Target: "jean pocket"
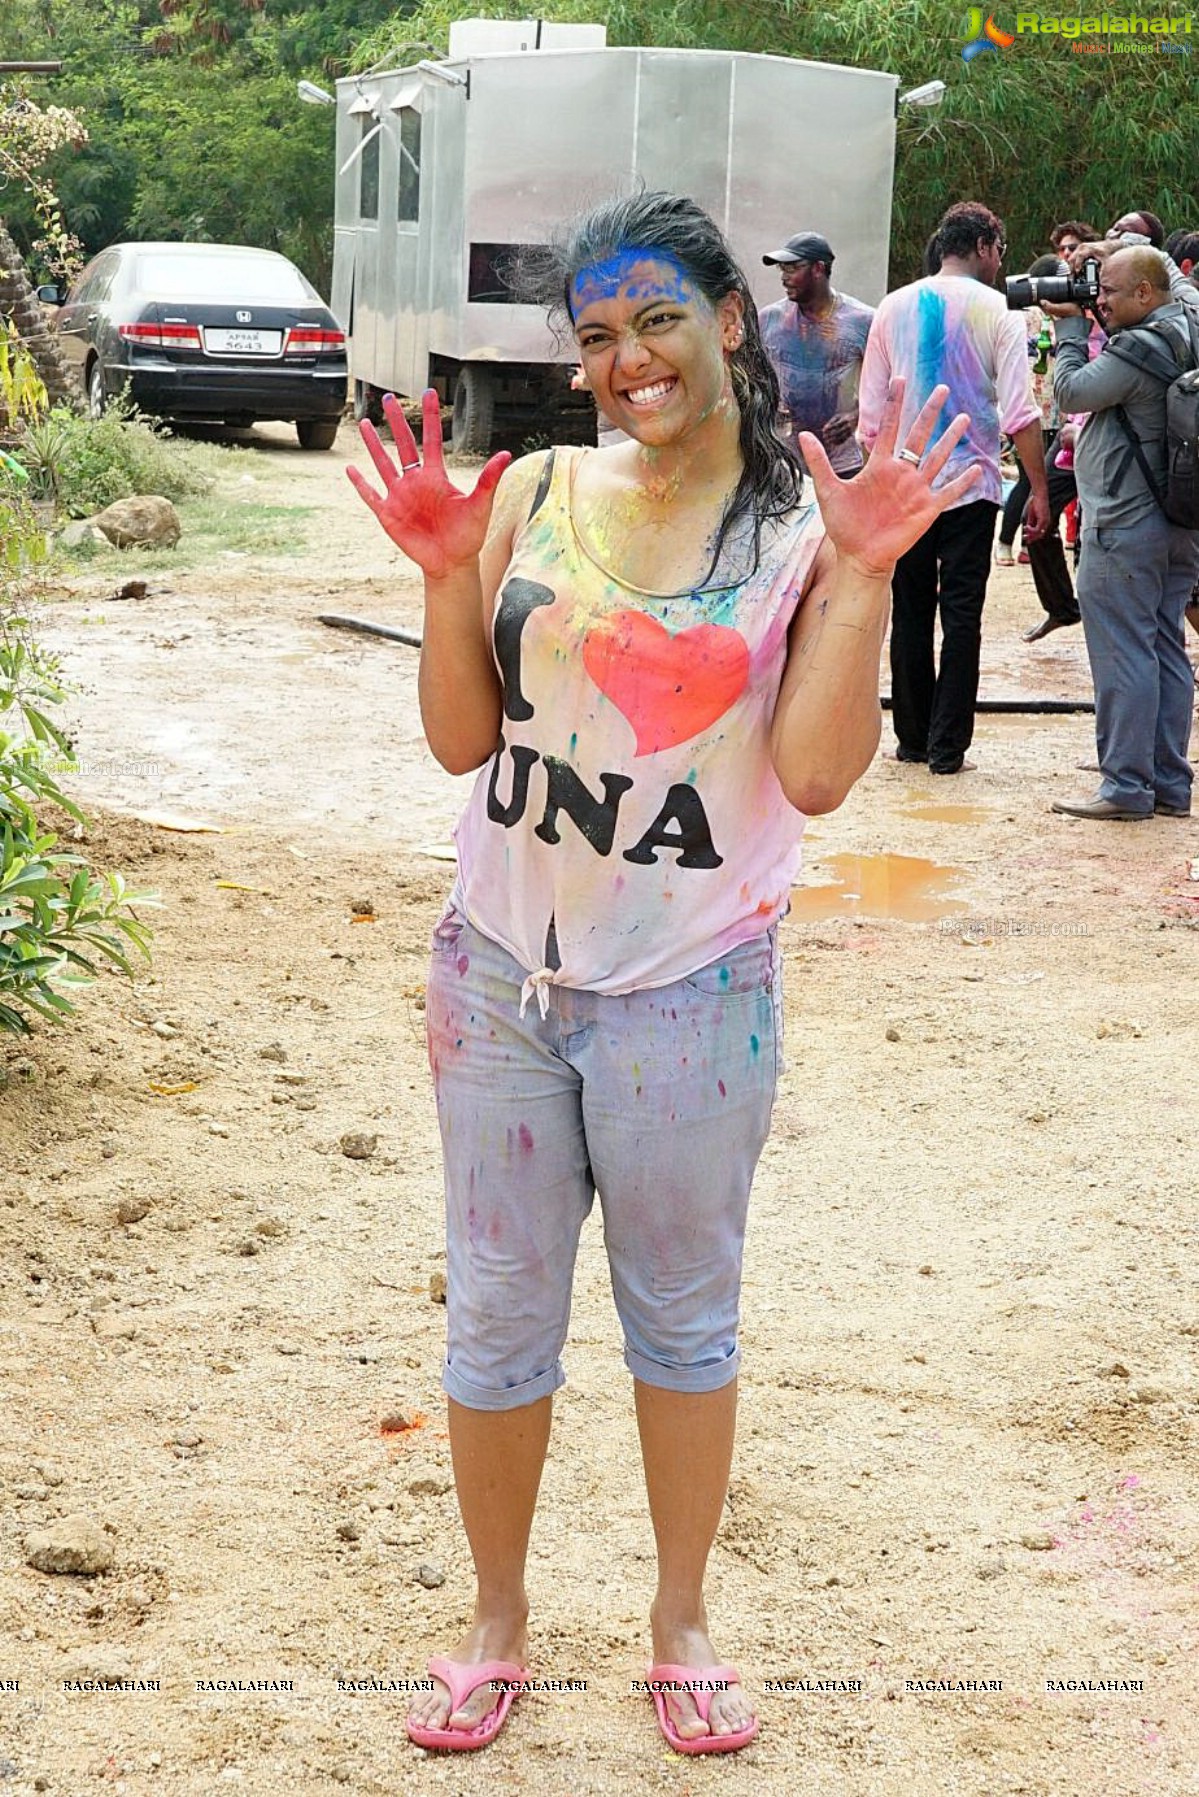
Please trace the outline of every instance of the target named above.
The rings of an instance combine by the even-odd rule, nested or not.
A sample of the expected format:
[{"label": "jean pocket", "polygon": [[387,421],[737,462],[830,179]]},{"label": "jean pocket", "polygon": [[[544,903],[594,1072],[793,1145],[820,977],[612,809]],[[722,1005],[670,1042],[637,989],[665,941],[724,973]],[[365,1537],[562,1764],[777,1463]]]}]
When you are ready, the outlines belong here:
[{"label": "jean pocket", "polygon": [[684,978],[683,984],[690,992],[716,999],[748,995],[759,995],[771,991],[775,972],[775,944],[773,932],[742,944],[717,960],[703,966]]},{"label": "jean pocket", "polygon": [[467,921],[451,902],[446,907],[432,933],[431,946],[434,955],[450,956],[456,952]]}]

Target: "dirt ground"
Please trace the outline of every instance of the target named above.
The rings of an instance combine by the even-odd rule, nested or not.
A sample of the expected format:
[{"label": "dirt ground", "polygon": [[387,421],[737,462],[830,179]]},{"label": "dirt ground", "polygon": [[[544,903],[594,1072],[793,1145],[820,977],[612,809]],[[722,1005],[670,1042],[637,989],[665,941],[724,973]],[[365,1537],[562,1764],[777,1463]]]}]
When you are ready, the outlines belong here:
[{"label": "dirt ground", "polygon": [[[1188,821],[1099,826],[1050,815],[1053,797],[1090,790],[1088,717],[982,718],[972,774],[940,782],[880,758],[840,812],[813,825],[804,888],[785,927],[788,1066],[750,1214],[740,1443],[709,1585],[714,1636],[761,1704],[760,1740],[733,1761],[672,1756],[630,1681],[645,1674],[653,1561],[631,1406],[596,1220],[584,1234],[567,1368],[531,1554],[532,1669],[588,1688],[522,1698],[501,1741],[485,1755],[423,1757],[405,1742],[402,1691],[338,1686],[410,1678],[464,1626],[470,1588],[440,1400],[440,1161],[421,1031],[426,940],[451,876],[448,841],[465,786],[435,768],[418,733],[413,650],[327,631],[315,618],[328,608],[418,627],[414,573],[374,529],[343,478],[352,432],[328,455],[301,455],[283,427],[267,428],[228,501],[312,506],[303,553],[154,574],[146,600],[112,602],[131,558],[97,559],[53,601],[51,634],[73,679],[88,853],[162,896],[153,971],[133,985],[109,976],[81,1000],[78,1023],[0,1049],[0,1786],[19,1795],[290,1793],[773,1794],[779,1797],[1166,1797],[1199,1791],[1199,1313],[1194,1080],[1199,839]],[[1038,614],[1027,570],[995,573],[988,603],[984,695],[1086,696],[1089,680],[1077,631],[1026,649],[1018,632]],[[26,1563],[29,1533],[81,1512],[102,1530],[113,1565],[95,1576],[47,1574]],[[766,1691],[768,1679],[861,1683],[860,1688]],[[159,1689],[63,1689],[108,1678]]]}]

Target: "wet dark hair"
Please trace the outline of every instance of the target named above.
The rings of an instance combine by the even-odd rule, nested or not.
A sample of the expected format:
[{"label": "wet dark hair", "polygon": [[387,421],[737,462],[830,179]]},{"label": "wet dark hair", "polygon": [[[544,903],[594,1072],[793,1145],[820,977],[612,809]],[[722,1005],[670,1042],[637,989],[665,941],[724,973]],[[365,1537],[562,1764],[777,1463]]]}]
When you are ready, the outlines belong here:
[{"label": "wet dark hair", "polygon": [[925,277],[936,275],[940,271],[942,259],[942,251],[939,231],[934,231],[926,242],[922,256],[921,275]]},{"label": "wet dark hair", "polygon": [[1168,238],[1164,247],[1166,252],[1180,267],[1183,260],[1199,261],[1199,231],[1183,229],[1175,232]]},{"label": "wet dark hair", "polygon": [[1046,254],[1035,259],[1026,272],[1029,277],[1037,278],[1058,275],[1061,265],[1061,258],[1055,254]]},{"label": "wet dark hair", "polygon": [[1057,249],[1063,236],[1070,235],[1078,238],[1080,242],[1090,242],[1097,241],[1100,235],[1092,225],[1076,220],[1066,220],[1054,225],[1049,235],[1050,242]]},{"label": "wet dark hair", "polygon": [[585,268],[633,251],[674,260],[713,306],[735,292],[743,302],[743,338],[727,359],[740,416],[741,478],[722,516],[706,581],[710,579],[734,528],[743,523],[751,526],[755,563],[759,554],[762,524],[785,517],[802,500],[803,472],[796,452],[775,433],[780,401],[778,378],[760,337],[757,306],[745,277],[718,226],[692,199],[657,191],[649,191],[600,203],[522,266],[522,290],[532,289],[562,327],[573,324],[572,283]]},{"label": "wet dark hair", "polygon": [[942,257],[965,258],[975,252],[979,238],[989,245],[1004,239],[1004,225],[1000,218],[979,202],[960,202],[949,208],[941,220],[936,233]]}]

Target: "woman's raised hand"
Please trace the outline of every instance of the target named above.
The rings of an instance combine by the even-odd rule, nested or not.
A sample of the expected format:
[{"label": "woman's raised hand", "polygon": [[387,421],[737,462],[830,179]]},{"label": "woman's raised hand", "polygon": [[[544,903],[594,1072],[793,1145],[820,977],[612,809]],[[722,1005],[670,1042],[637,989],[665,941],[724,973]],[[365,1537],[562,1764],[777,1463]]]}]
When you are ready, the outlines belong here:
[{"label": "woman's raised hand", "polygon": [[422,396],[422,457],[395,395],[385,395],[383,405],[399,457],[399,467],[384,447],[375,426],[364,420],[359,431],[384,488],[382,497],[356,468],[346,468],[350,481],[394,543],[432,579],[439,579],[477,558],[486,537],[496,486],[512,458],[507,451],[497,453],[485,464],[471,493],[461,492],[445,473],[438,395],[430,388]]},{"label": "woman's raised hand", "polygon": [[970,424],[969,414],[958,414],[943,433],[929,444],[949,391],[947,385],[937,385],[911,425],[903,448],[895,452],[905,382],[897,377],[890,384],[876,440],[864,468],[850,480],[841,480],[834,472],[818,437],[803,431],[799,439],[828,535],[840,557],[851,560],[870,575],[889,574],[898,558],[918,540],[941,513],[965,495],[982,475],[977,464],[935,491],[932,484]]}]

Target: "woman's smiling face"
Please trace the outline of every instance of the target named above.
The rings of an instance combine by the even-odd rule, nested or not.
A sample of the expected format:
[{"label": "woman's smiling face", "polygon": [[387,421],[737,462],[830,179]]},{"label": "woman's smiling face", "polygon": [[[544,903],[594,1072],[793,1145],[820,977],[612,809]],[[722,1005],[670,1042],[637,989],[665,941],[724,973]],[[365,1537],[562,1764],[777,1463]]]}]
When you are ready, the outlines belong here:
[{"label": "woman's smiling face", "polygon": [[575,333],[587,381],[601,410],[630,435],[650,446],[678,443],[723,404],[735,409],[725,354],[741,339],[742,300],[733,292],[713,307],[677,261],[629,250],[583,268],[570,286]]}]

